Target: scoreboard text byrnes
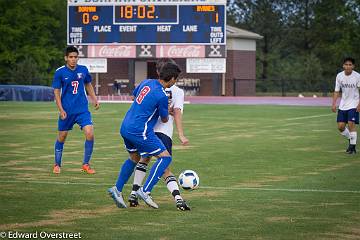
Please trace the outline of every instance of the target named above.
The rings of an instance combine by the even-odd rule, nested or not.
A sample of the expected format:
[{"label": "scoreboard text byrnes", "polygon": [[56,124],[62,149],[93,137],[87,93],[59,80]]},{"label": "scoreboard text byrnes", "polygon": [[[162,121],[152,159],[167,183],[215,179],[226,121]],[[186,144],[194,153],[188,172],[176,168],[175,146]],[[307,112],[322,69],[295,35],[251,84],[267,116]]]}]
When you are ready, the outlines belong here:
[{"label": "scoreboard text byrnes", "polygon": [[178,5],[169,3],[160,5],[151,4],[123,5],[108,5],[104,6],[100,5],[89,6],[85,5],[77,6],[68,5],[68,45],[116,44],[217,44],[225,44],[225,17],[226,13],[225,5]]}]

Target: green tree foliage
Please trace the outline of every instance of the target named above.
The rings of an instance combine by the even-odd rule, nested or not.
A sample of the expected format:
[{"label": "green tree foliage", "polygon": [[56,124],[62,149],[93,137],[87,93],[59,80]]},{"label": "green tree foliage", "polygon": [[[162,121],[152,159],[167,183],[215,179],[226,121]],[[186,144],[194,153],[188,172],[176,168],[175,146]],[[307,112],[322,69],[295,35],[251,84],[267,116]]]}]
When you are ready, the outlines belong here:
[{"label": "green tree foliage", "polygon": [[9,84],[13,84],[34,85],[45,85],[44,79],[48,78],[47,77],[46,75],[39,70],[39,65],[30,57],[25,57],[25,59],[20,62],[15,64],[9,71]]},{"label": "green tree foliage", "polygon": [[229,22],[241,28],[245,28],[263,35],[265,39],[258,41],[257,66],[258,91],[278,91],[281,87],[289,91],[318,91],[327,92],[333,90],[335,76],[342,66],[342,59],[347,56],[352,56],[360,62],[360,0],[244,0],[230,1],[228,14]]},{"label": "green tree foliage", "polygon": [[[277,91],[281,88],[290,91],[332,91],[335,74],[340,70],[343,57],[352,56],[360,63],[360,0],[229,0],[228,5],[228,24],[249,30],[261,34],[264,38],[258,41],[257,62],[258,91]],[[8,83],[49,85],[55,69],[63,63],[63,50],[66,45],[66,0],[0,0],[0,84]]]},{"label": "green tree foliage", "polygon": [[[36,84],[48,85],[51,81],[51,75],[54,71],[56,66],[62,64],[62,51],[66,43],[66,1],[60,0],[0,0],[0,83],[13,83]],[[26,78],[18,79],[26,76],[19,71],[25,71],[30,74]]]}]

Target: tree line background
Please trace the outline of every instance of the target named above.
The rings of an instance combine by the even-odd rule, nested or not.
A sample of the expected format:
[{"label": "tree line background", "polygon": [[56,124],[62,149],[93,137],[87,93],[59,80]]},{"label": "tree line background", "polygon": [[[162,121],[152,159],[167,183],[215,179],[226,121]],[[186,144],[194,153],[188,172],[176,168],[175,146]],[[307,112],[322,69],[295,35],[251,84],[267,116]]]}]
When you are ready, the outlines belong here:
[{"label": "tree line background", "polygon": [[233,0],[228,3],[228,24],[255,32],[263,36],[263,39],[257,42],[257,91],[264,92],[321,92],[325,94],[334,90],[335,75],[342,70],[342,61],[344,57],[351,56],[356,59],[360,67],[360,0]]},{"label": "tree line background", "polygon": [[[257,42],[257,92],[321,92],[326,93],[333,90],[335,75],[341,70],[342,60],[345,56],[351,56],[358,60],[360,66],[360,0],[229,0],[228,5],[228,14],[227,23],[233,26],[258,33],[264,37]],[[66,0],[0,0],[0,84],[17,84],[50,85],[52,80],[52,75],[57,67],[63,64],[63,51],[66,45]]]}]

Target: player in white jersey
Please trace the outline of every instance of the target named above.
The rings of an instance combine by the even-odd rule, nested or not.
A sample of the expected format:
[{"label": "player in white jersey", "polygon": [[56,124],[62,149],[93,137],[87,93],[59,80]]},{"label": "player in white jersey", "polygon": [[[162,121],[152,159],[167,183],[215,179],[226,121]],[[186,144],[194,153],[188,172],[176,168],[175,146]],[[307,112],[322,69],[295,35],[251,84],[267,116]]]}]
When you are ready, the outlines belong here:
[{"label": "player in white jersey", "polygon": [[[184,102],[184,91],[177,86],[173,85],[172,87],[164,89],[169,99],[169,107],[171,114],[167,123],[163,123],[159,118],[154,128],[155,133],[164,144],[168,152],[172,155],[172,147],[173,125],[174,121],[176,126],[179,139],[183,145],[188,144],[189,140],[185,137],[182,125],[182,117]],[[168,189],[174,198],[176,205],[178,209],[183,211],[190,210],[190,208],[181,196],[177,182],[176,178],[169,168],[167,168],[164,173],[163,176]],[[129,200],[130,206],[135,207],[138,205],[137,195],[135,194],[137,190],[141,185],[146,174],[147,163],[141,163],[141,162],[137,164],[134,176],[134,182],[132,191],[130,195]],[[165,64],[169,62],[176,63],[170,59],[162,59],[157,62],[157,72],[160,72],[161,67]]]},{"label": "player in white jersey", "polygon": [[353,70],[355,66],[355,60],[349,57],[344,59],[343,63],[343,67],[344,71],[341,72],[337,75],[335,89],[333,97],[332,110],[334,112],[336,112],[336,103],[338,98],[340,94],[340,90],[342,91],[340,105],[339,103],[337,118],[338,128],[341,134],[347,138],[349,142],[349,146],[345,153],[351,154],[355,154],[356,152],[357,133],[356,128],[356,124],[359,124],[359,113],[360,109],[359,96],[360,78],[360,74]]}]

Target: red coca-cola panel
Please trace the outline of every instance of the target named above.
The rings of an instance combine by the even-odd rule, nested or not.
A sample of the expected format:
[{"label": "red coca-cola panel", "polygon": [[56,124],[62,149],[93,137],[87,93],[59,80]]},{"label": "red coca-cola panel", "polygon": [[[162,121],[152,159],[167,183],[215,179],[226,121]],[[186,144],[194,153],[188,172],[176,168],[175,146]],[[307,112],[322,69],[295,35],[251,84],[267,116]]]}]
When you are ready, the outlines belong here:
[{"label": "red coca-cola panel", "polygon": [[205,56],[205,46],[199,45],[161,45],[156,47],[156,57],[159,58],[204,58]]},{"label": "red coca-cola panel", "polygon": [[136,46],[130,46],[122,45],[118,46],[108,45],[104,46],[98,45],[92,45],[88,46],[88,57],[101,58],[136,58]]}]

